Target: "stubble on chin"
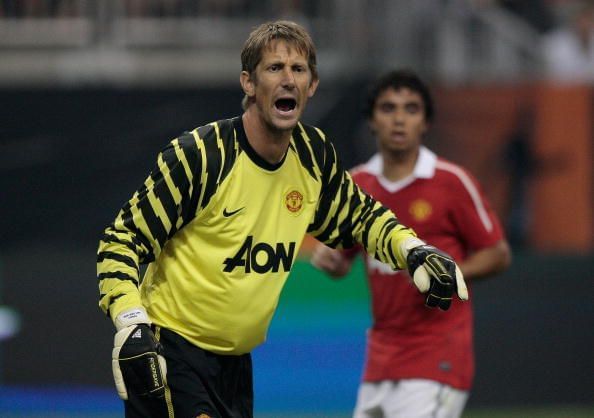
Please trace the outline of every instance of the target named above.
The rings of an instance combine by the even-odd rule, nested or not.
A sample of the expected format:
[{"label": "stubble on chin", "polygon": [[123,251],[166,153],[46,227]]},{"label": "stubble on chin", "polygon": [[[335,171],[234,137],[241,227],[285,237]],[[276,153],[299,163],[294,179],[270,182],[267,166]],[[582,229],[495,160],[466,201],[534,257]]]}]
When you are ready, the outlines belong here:
[{"label": "stubble on chin", "polygon": [[296,121],[290,125],[285,127],[281,127],[275,124],[271,121],[265,121],[265,124],[266,128],[270,133],[276,137],[281,137],[287,134],[287,133],[291,133],[297,125],[298,121]]}]

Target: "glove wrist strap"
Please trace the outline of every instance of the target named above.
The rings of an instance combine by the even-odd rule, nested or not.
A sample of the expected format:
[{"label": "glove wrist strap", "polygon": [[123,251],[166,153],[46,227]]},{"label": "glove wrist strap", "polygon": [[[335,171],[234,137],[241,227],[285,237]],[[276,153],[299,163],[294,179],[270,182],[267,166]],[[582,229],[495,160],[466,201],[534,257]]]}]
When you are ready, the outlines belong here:
[{"label": "glove wrist strap", "polygon": [[415,248],[419,246],[426,245],[426,243],[422,240],[418,238],[414,237],[410,238],[408,238],[403,241],[400,245],[400,250],[403,256],[403,259],[406,260],[411,249]]},{"label": "glove wrist strap", "polygon": [[136,307],[124,311],[119,314],[115,319],[114,323],[117,331],[119,331],[131,325],[140,324],[151,324],[151,322],[146,311],[143,307]]}]

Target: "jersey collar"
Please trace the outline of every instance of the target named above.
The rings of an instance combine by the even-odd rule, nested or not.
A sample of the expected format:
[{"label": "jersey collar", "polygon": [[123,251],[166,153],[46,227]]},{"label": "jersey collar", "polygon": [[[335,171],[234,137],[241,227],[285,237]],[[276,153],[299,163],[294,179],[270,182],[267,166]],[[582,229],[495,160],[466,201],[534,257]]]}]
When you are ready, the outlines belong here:
[{"label": "jersey collar", "polygon": [[437,159],[437,155],[424,146],[420,146],[419,153],[412,175],[397,181],[390,181],[383,176],[383,161],[381,155],[377,152],[364,166],[364,170],[376,176],[380,184],[387,190],[393,193],[407,186],[417,179],[426,179],[434,177]]},{"label": "jersey collar", "polygon": [[286,152],[281,161],[275,164],[270,163],[267,161],[256,152],[248,141],[243,124],[243,121],[241,116],[232,119],[233,125],[235,129],[237,136],[237,140],[242,150],[247,154],[251,161],[261,168],[270,171],[275,171],[279,169],[283,164],[287,156],[288,152]]}]

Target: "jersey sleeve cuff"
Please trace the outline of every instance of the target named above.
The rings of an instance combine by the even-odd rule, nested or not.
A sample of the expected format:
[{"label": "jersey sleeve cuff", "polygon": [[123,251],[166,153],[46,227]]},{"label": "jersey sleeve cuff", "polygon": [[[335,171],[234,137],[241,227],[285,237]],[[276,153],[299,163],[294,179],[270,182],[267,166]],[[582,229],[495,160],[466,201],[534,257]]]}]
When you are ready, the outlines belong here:
[{"label": "jersey sleeve cuff", "polygon": [[399,242],[397,254],[399,254],[398,261],[402,269],[407,269],[407,257],[411,249],[423,245],[427,245],[424,241],[416,237],[412,236],[404,239]]}]

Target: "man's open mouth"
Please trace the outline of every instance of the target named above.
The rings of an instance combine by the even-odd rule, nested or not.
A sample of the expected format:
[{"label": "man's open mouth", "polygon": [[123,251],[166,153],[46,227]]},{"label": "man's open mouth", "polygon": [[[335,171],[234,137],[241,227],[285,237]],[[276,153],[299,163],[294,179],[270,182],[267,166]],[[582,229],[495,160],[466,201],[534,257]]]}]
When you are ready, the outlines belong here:
[{"label": "man's open mouth", "polygon": [[288,112],[293,110],[296,106],[296,100],[291,98],[283,98],[275,101],[275,107],[279,110],[283,112]]}]

